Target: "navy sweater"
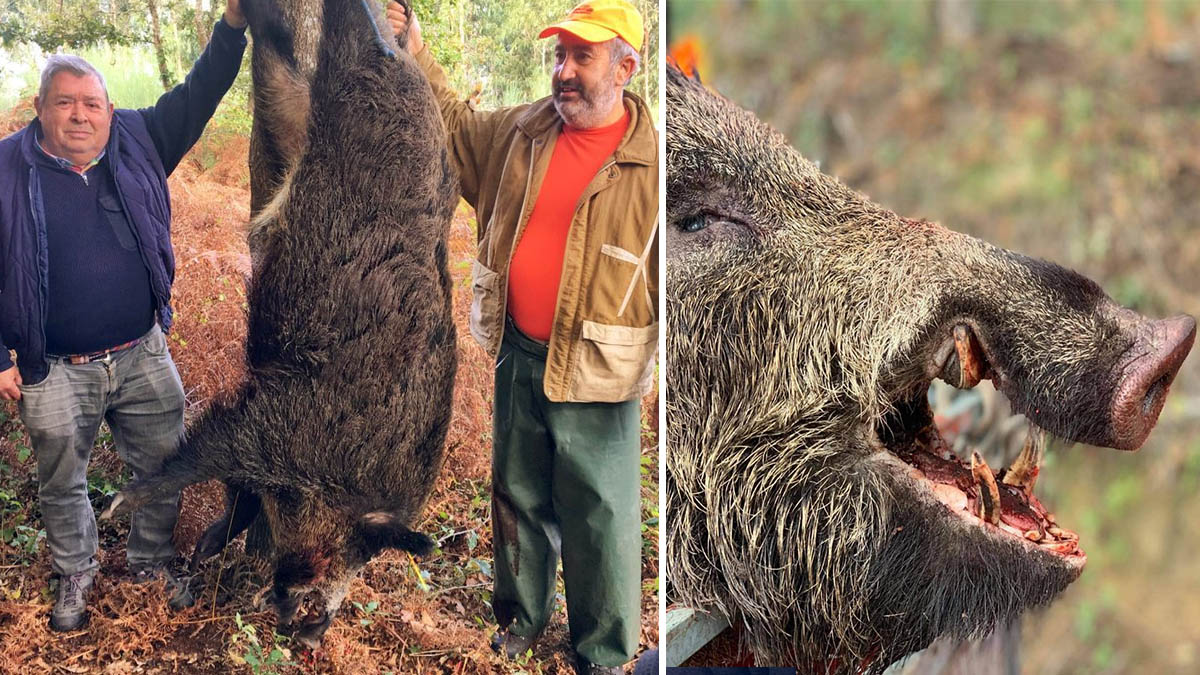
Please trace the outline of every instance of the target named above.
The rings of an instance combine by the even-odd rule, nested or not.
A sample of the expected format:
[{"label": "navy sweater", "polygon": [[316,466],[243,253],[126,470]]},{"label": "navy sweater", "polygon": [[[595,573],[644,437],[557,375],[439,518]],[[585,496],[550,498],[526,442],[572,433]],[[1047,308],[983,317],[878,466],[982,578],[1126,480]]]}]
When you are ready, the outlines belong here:
[{"label": "navy sweater", "polygon": [[133,340],[146,332],[154,321],[154,305],[148,271],[139,253],[135,234],[120,204],[106,157],[82,175],[60,166],[48,157],[39,159],[45,211],[49,268],[46,325],[46,352],[53,355],[83,354],[98,351]]}]

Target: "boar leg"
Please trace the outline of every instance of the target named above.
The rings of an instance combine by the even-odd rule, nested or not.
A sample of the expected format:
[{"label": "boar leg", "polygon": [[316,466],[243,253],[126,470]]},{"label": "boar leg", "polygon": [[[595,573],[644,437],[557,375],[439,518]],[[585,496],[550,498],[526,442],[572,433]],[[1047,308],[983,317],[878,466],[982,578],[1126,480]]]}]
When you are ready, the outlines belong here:
[{"label": "boar leg", "polygon": [[258,169],[270,176],[265,189],[252,190],[252,219],[248,236],[253,268],[257,269],[280,223],[276,216],[287,198],[296,163],[307,147],[311,99],[309,81],[300,71],[295,55],[295,44],[293,32],[281,8],[273,0],[248,0],[242,3],[254,41],[252,60],[254,91],[256,152],[251,152]]},{"label": "boar leg", "polygon": [[[396,0],[402,6],[409,20],[403,33],[394,35],[394,39],[398,47],[402,50],[406,48],[409,36],[411,24],[411,3],[407,0]],[[375,18],[376,22],[379,19]]]},{"label": "boar leg", "polygon": [[165,461],[158,474],[144,478],[138,477],[119,492],[99,518],[105,520],[132,513],[144,505],[180,491],[185,487],[214,477],[211,466],[198,466],[190,453],[178,452]]},{"label": "boar leg", "polygon": [[198,541],[189,564],[189,572],[194,575],[201,562],[219,553],[231,541],[247,528],[261,510],[261,502],[258,496],[247,490],[236,490],[227,486],[226,512],[209,526]]}]

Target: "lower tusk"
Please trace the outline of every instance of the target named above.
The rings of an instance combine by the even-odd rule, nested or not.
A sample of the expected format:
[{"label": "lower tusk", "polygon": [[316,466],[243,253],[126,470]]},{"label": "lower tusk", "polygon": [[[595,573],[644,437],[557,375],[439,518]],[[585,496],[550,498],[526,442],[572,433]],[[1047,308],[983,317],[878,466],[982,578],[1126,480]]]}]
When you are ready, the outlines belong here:
[{"label": "lower tusk", "polygon": [[982,457],[978,452],[972,452],[971,468],[973,476],[980,488],[981,519],[998,526],[1000,521],[1000,500],[998,487],[994,475]]},{"label": "lower tusk", "polygon": [[959,387],[968,389],[974,387],[983,379],[986,363],[982,353],[982,349],[970,328],[962,323],[954,327],[954,343],[960,368],[959,379]]}]

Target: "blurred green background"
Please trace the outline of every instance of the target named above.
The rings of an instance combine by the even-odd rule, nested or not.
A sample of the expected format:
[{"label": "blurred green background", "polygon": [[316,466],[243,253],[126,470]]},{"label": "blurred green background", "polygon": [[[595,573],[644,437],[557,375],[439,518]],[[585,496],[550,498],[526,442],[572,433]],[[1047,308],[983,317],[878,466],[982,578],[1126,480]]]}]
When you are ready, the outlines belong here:
[{"label": "blurred green background", "polygon": [[[1095,279],[1118,301],[1148,315],[1200,314],[1200,11],[1200,2],[944,2],[931,0],[830,2],[672,1],[667,4],[668,45],[688,40],[699,50],[702,80],[788,135],[801,153],[844,182],[904,216],[926,218],[1017,251],[1059,262]],[[1052,448],[1037,491],[1061,521],[1079,533],[1090,560],[1082,577],[1049,609],[1025,618],[1021,658],[1024,673],[1200,673],[1200,355],[1192,354],[1179,376],[1155,432],[1138,454],[1081,446]]]}]

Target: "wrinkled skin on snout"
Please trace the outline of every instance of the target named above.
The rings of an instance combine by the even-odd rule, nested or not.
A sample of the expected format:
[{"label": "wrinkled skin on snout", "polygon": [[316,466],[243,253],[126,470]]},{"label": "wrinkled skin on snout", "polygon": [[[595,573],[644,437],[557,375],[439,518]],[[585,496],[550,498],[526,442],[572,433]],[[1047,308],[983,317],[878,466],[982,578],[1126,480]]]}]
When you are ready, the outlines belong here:
[{"label": "wrinkled skin on snout", "polygon": [[[1068,440],[1129,450],[1139,447],[1155,423],[1171,381],[1193,343],[1196,323],[1186,316],[1154,321],[1116,305],[1094,282],[1052,263],[1021,256],[931,223],[901,218],[825,175],[752,115],[669,68],[667,87],[667,379],[668,592],[672,601],[714,609],[741,626],[759,665],[796,665],[818,672],[877,672],[942,635],[977,638],[1061,593],[1080,573],[1086,558],[1075,535],[1057,523],[1032,492],[1040,465],[1042,432]],[[988,377],[1034,425],[1023,459],[1004,469],[950,454],[933,424],[925,394],[933,377],[967,388]]]}]

